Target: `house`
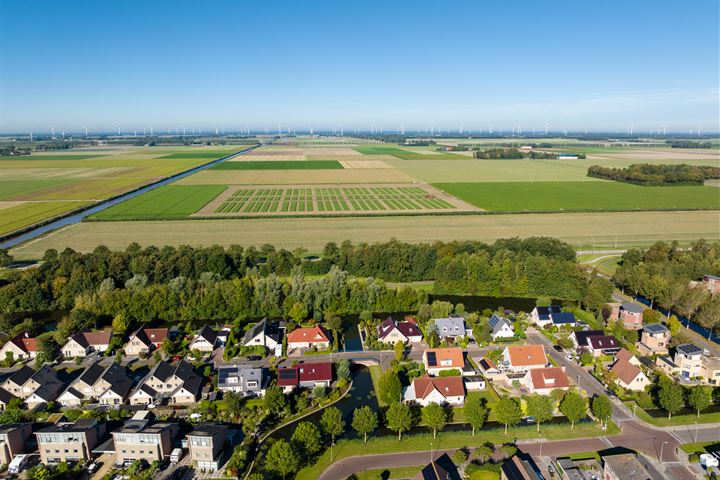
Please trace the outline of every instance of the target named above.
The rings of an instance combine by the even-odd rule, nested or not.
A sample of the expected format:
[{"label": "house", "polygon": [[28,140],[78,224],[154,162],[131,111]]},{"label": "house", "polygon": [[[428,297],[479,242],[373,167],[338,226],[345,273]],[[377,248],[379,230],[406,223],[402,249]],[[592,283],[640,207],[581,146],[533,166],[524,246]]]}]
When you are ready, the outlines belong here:
[{"label": "house", "polygon": [[603,480],[651,480],[654,478],[645,467],[638,459],[636,455],[631,453],[625,453],[623,454],[611,455],[602,457],[603,463]]},{"label": "house", "polygon": [[463,379],[459,376],[443,377],[435,377],[425,376],[420,378],[416,378],[409,387],[404,390],[404,402],[416,402],[422,406],[426,406],[431,403],[443,404],[446,403],[456,406],[460,406],[464,404],[465,396],[465,387]]},{"label": "house", "polygon": [[202,472],[214,472],[220,469],[224,463],[232,449],[230,448],[225,448],[228,440],[228,427],[218,424],[201,424],[187,435],[190,459],[196,469]]},{"label": "house", "polygon": [[56,399],[64,385],[58,378],[56,372],[50,367],[45,365],[36,371],[29,367],[25,366],[11,374],[3,385],[3,389],[15,397],[23,399],[30,410],[40,405]]},{"label": "house", "polygon": [[264,394],[263,373],[263,368],[255,368],[249,365],[225,365],[218,367],[218,389],[221,391],[230,391],[242,394],[246,396],[253,395],[261,396]]},{"label": "house", "polygon": [[619,343],[615,337],[610,335],[597,335],[588,337],[588,345],[587,349],[594,357],[598,357],[602,355],[615,355],[621,348]]},{"label": "house", "polygon": [[576,331],[571,334],[570,337],[574,345],[577,350],[582,351],[589,349],[589,343],[588,339],[593,336],[603,336],[605,335],[604,331],[600,330],[583,330],[581,331]]},{"label": "house", "polygon": [[132,356],[137,356],[142,354],[147,355],[152,351],[161,347],[169,332],[168,328],[147,328],[143,326],[131,334],[129,339],[124,348],[125,355]]},{"label": "house", "polygon": [[697,286],[700,286],[707,289],[713,296],[720,293],[720,276],[713,275],[709,274],[705,274],[700,282],[691,281],[689,285],[690,288],[693,288]]},{"label": "house", "polygon": [[73,423],[56,423],[35,432],[41,461],[45,465],[63,462],[74,462],[83,463],[91,458],[92,450],[96,445],[105,432],[105,425],[93,419],[80,419]]},{"label": "house", "polygon": [[178,425],[174,423],[162,422],[151,424],[149,418],[137,414],[131,419],[126,421],[121,428],[113,431],[112,435],[115,451],[115,459],[117,464],[127,463],[139,460],[144,460],[150,464],[156,461],[162,461],[169,458],[174,446],[174,440],[178,432]]},{"label": "house", "polygon": [[202,382],[202,378],[194,372],[192,365],[182,360],[174,364],[163,361],[159,362],[138,385],[130,396],[130,405],[144,405],[161,403],[167,400],[168,404],[183,405],[194,404],[198,399]]},{"label": "house", "polygon": [[450,458],[447,453],[444,453],[422,468],[411,480],[458,480],[461,478],[456,466]]},{"label": "house", "polygon": [[640,341],[636,343],[637,351],[642,355],[666,355],[668,352],[668,347],[671,336],[668,328],[661,324],[649,324],[644,326],[641,336]]},{"label": "house", "polygon": [[536,306],[531,313],[531,321],[537,326],[542,328],[550,326],[563,327],[561,326],[572,327],[576,325],[575,315],[570,312],[563,312],[560,306]]},{"label": "house", "polygon": [[391,317],[389,317],[378,326],[378,338],[380,342],[391,344],[394,344],[400,341],[404,343],[417,343],[422,341],[422,334],[416,323],[412,321],[395,322]]},{"label": "house", "polygon": [[677,347],[675,355],[673,360],[666,356],[658,356],[656,360],[656,366],[670,375],[675,375],[679,376],[681,380],[695,380],[701,383],[715,386],[720,385],[720,357],[710,356],[701,349],[693,344],[684,344]]},{"label": "house", "polygon": [[651,384],[649,378],[645,375],[640,367],[640,361],[631,353],[623,348],[617,353],[615,362],[610,369],[610,372],[614,374],[617,380],[617,384],[625,390],[640,391],[644,391],[647,386]]},{"label": "house", "polygon": [[332,363],[302,363],[291,367],[278,368],[278,374],[277,385],[283,388],[286,393],[297,387],[304,388],[329,387],[332,382]]},{"label": "house", "polygon": [[98,332],[82,331],[71,336],[61,350],[62,354],[65,358],[73,358],[84,357],[91,353],[97,352],[100,353],[107,351],[112,337],[112,331],[102,331]]},{"label": "house", "polygon": [[[538,480],[544,478],[541,474],[540,468],[537,465],[531,455],[518,449],[517,454],[502,463],[500,475],[501,480]],[[581,480],[579,479],[571,479],[574,480]]]},{"label": "house", "polygon": [[464,375],[462,378],[464,382],[467,391],[475,391],[484,390],[486,387],[485,377],[481,375]]},{"label": "house", "polygon": [[422,357],[426,372],[431,375],[438,375],[443,371],[456,370],[461,373],[465,365],[464,355],[461,348],[437,348],[435,349],[426,349],[423,353]]},{"label": "house", "polygon": [[119,405],[123,404],[134,382],[127,374],[126,369],[119,364],[114,362],[106,366],[97,361],[85,370],[58,398],[58,402],[64,407],[78,407],[85,401],[94,401],[106,405]]},{"label": "house", "polygon": [[19,398],[9,392],[3,388],[0,388],[0,411],[2,411],[6,409],[12,400]]},{"label": "house", "polygon": [[311,327],[304,327],[298,328],[289,333],[287,337],[287,344],[288,350],[303,349],[314,347],[318,349],[326,349],[330,347],[330,341],[328,336],[324,329],[318,325]]},{"label": "house", "polygon": [[204,325],[192,339],[189,344],[189,350],[197,350],[201,352],[212,352],[215,348],[218,336],[217,332],[207,325]]},{"label": "house", "polygon": [[502,375],[502,373],[495,364],[491,360],[486,357],[483,357],[475,361],[480,371],[486,378],[493,379]]},{"label": "house", "polygon": [[500,365],[500,369],[514,373],[524,373],[531,369],[544,368],[547,363],[546,356],[543,345],[537,345],[529,344],[527,345],[510,345],[505,348],[503,352],[503,360]]},{"label": "house", "polygon": [[263,346],[270,350],[276,350],[278,345],[282,345],[282,334],[285,329],[285,322],[271,322],[264,318],[247,331],[242,339],[241,344],[246,347],[259,346]]},{"label": "house", "polygon": [[466,329],[465,320],[462,316],[455,314],[450,314],[449,317],[443,318],[438,318],[434,320],[434,324],[437,330],[440,339],[450,339],[452,340],[461,339],[466,336],[472,336],[472,333]]},{"label": "house", "polygon": [[17,423],[11,424],[0,425],[0,464],[4,465],[8,465],[16,455],[21,454],[25,451],[27,442],[32,435],[32,423]]},{"label": "house", "polygon": [[512,322],[508,319],[497,314],[493,314],[489,320],[489,326],[491,330],[491,336],[493,341],[499,338],[511,338],[515,336],[514,328]]},{"label": "house", "polygon": [[569,379],[565,371],[565,367],[551,367],[547,368],[536,368],[527,371],[520,383],[527,388],[530,393],[542,395],[548,395],[554,390],[567,390],[570,385]]},{"label": "house", "polygon": [[3,360],[10,358],[14,360],[26,360],[36,358],[39,348],[39,343],[36,338],[30,336],[29,332],[25,331],[20,333],[5,343],[0,350],[0,359]]},{"label": "house", "polygon": [[625,302],[620,304],[612,304],[611,318],[622,321],[625,329],[632,330],[638,330],[642,327],[644,307],[638,304],[629,302]]}]

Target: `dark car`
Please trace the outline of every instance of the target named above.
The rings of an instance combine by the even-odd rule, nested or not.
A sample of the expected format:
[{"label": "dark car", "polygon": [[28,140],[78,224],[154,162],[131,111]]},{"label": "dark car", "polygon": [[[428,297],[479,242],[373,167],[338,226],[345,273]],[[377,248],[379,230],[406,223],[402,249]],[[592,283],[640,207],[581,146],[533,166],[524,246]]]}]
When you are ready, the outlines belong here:
[{"label": "dark car", "polygon": [[262,359],[262,357],[258,355],[249,355],[248,357],[247,355],[247,360],[250,361],[258,361]]},{"label": "dark car", "polygon": [[563,348],[559,345],[553,345],[553,348],[558,352],[563,352]]}]

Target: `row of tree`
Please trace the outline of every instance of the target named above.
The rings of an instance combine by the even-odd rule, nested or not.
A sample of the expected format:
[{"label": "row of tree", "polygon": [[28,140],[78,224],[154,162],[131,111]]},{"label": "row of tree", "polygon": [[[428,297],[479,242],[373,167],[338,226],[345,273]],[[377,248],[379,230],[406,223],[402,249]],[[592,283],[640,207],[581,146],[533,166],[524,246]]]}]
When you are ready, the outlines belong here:
[{"label": "row of tree", "polygon": [[690,283],[701,278],[707,274],[720,275],[720,242],[709,243],[702,240],[693,243],[689,248],[681,248],[675,243],[658,242],[647,249],[630,249],[622,256],[621,263],[613,277],[614,281],[624,289],[636,296],[642,295],[651,301],[651,306],[656,304],[666,309],[669,317],[671,310],[710,329],[716,328],[720,322],[720,296],[713,297],[704,286]]},{"label": "row of tree", "polygon": [[696,166],[683,164],[675,165],[634,164],[624,168],[601,167],[597,165],[589,167],[587,175],[591,177],[646,186],[669,186],[692,185],[703,185],[706,180],[720,178],[720,168],[709,166]]}]

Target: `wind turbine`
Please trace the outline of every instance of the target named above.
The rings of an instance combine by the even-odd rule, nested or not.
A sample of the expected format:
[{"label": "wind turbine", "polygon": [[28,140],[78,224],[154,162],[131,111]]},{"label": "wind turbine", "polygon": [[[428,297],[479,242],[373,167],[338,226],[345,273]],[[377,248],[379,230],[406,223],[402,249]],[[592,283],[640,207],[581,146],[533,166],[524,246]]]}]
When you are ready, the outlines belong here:
[{"label": "wind turbine", "polygon": [[86,125],[84,128],[85,133],[85,137],[88,137],[88,128]]},{"label": "wind turbine", "polygon": [[151,124],[150,127],[150,135],[153,136],[154,136],[153,130],[153,126]]},{"label": "wind turbine", "polygon": [[117,129],[117,135],[120,136],[121,134],[120,130],[120,126],[118,124]]},{"label": "wind turbine", "polygon": [[55,132],[54,127],[51,127],[51,136],[54,140],[55,136]]},{"label": "wind turbine", "polygon": [[33,132],[31,131],[29,133],[31,143],[33,140]]}]

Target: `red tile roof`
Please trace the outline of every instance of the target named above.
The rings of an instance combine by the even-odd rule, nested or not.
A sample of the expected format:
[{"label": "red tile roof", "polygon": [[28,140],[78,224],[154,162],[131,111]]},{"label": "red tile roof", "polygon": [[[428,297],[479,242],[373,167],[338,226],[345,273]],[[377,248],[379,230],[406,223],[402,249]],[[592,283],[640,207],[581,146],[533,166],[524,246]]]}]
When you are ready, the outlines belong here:
[{"label": "red tile roof", "polygon": [[513,367],[522,366],[545,365],[547,362],[543,345],[511,345],[507,347],[511,363]]},{"label": "red tile roof", "polygon": [[110,341],[112,335],[112,331],[101,331],[97,332],[83,332],[82,334],[88,344],[93,346],[98,345],[108,345]]},{"label": "red tile roof", "polygon": [[314,327],[302,327],[294,330],[287,335],[288,343],[324,343],[329,342],[329,338],[322,328],[316,324]]},{"label": "red tile roof", "polygon": [[618,360],[609,370],[616,375],[618,379],[622,380],[626,384],[630,384],[642,371],[638,366],[633,364],[626,360]]},{"label": "red tile roof", "polygon": [[308,381],[332,381],[332,363],[314,363],[312,364],[300,364],[296,366],[299,372],[299,382]]},{"label": "red tile roof", "polygon": [[432,392],[436,390],[445,397],[456,396],[465,396],[465,391],[463,379],[459,376],[447,377],[433,377],[425,376],[414,380],[413,384],[415,392],[415,397],[424,399],[428,397]]},{"label": "red tile roof", "polygon": [[565,388],[569,387],[569,380],[567,375],[562,367],[550,367],[530,370],[531,379],[534,389],[544,389]]},{"label": "red tile roof", "polygon": [[26,353],[38,351],[38,346],[37,339],[33,337],[30,337],[28,332],[26,331],[20,333],[10,340],[15,345]]},{"label": "red tile roof", "polygon": [[[427,364],[427,357],[429,353],[435,353],[436,363],[435,365],[427,365],[431,368],[460,368],[464,367],[464,358],[462,349],[458,347],[451,348],[446,348],[426,349],[424,357]],[[451,360],[451,365],[444,365],[441,363],[445,360]]]}]

